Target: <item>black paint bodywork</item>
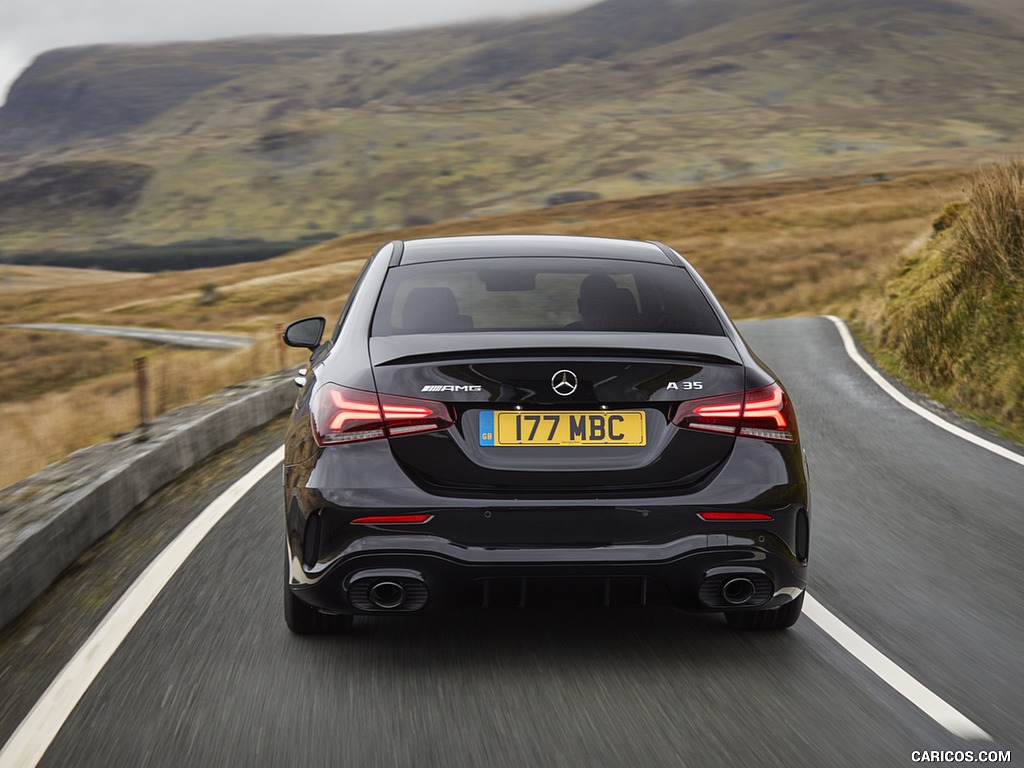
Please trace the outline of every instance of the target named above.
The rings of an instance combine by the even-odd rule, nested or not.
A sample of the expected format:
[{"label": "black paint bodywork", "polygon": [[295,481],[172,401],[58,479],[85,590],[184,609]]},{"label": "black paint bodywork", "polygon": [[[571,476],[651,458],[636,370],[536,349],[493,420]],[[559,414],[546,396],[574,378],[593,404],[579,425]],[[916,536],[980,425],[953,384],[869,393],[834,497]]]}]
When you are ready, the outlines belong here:
[{"label": "black paint bodywork", "polygon": [[[365,571],[408,572],[423,578],[427,596],[400,609],[426,610],[439,605],[531,605],[549,598],[597,604],[662,603],[693,610],[765,610],[799,598],[806,585],[810,506],[806,466],[799,444],[704,433],[686,434],[670,422],[673,406],[682,399],[765,387],[777,377],[752,353],[698,274],[675,252],[660,244],[590,238],[527,236],[455,238],[388,243],[368,261],[333,332],[313,353],[286,437],[285,496],[289,590],[302,601],[332,614],[381,612],[353,590],[351,575]],[[689,272],[722,323],[722,336],[643,333],[453,333],[369,337],[373,315],[388,269],[437,260],[548,254],[656,262]],[[598,403],[611,409],[643,407],[651,428],[651,448],[507,448],[485,451],[477,444],[475,414],[482,408],[594,408]],[[318,446],[311,430],[310,399],[323,383],[447,402],[456,414],[456,425],[444,431],[323,447]],[[720,600],[721,575],[748,572],[757,575],[758,597],[738,609]],[[423,512],[433,517],[421,525],[352,525],[358,517]],[[581,388],[568,399],[552,394],[550,374],[566,366],[579,373]],[[710,511],[765,512],[774,519],[761,522],[705,522],[697,514]],[[480,391],[420,393],[424,384],[480,386]],[[668,391],[665,386],[700,376],[701,392]]]}]

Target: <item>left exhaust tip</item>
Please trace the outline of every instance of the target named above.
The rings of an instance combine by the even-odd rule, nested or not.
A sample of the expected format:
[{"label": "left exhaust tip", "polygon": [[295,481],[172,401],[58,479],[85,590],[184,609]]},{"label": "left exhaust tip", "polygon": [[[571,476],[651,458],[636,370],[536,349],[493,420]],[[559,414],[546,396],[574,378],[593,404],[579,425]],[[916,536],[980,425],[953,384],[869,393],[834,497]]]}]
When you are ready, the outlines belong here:
[{"label": "left exhaust tip", "polygon": [[368,592],[368,597],[372,604],[378,608],[388,610],[399,608],[405,602],[406,596],[406,590],[401,584],[391,581],[380,581],[373,585]]}]

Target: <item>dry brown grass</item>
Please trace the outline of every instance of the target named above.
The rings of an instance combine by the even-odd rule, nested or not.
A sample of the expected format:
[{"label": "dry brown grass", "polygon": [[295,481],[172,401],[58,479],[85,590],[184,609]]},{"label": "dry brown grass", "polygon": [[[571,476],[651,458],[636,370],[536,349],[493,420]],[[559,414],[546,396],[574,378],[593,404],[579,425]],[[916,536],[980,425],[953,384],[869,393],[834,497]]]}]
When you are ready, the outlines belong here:
[{"label": "dry brown grass", "polygon": [[1016,161],[988,169],[977,177],[972,187],[966,215],[960,216],[955,223],[959,225],[959,250],[963,263],[962,269],[968,273],[989,275],[995,280],[1018,280],[1024,277],[1024,162]]},{"label": "dry brown grass", "polygon": [[88,270],[54,267],[44,267],[4,264],[0,266],[0,294],[39,290],[51,290],[58,287],[87,284],[96,285],[112,282],[117,282],[143,277],[140,274],[102,270]]},{"label": "dry brown grass", "polygon": [[[389,239],[476,233],[559,233],[662,240],[693,261],[734,318],[854,311],[865,291],[877,288],[896,262],[901,249],[928,228],[936,210],[960,195],[970,170],[949,170],[941,172],[892,174],[892,182],[867,184],[862,175],[703,188],[637,198],[586,203],[470,220],[458,220],[393,232],[353,235],[264,262],[185,272],[156,274],[95,285],[59,285],[51,289],[8,293],[0,309],[0,323],[52,321],[56,320],[247,333],[261,339],[253,349],[234,353],[177,351],[151,346],[145,353],[151,362],[154,408],[161,410],[189,401],[224,386],[280,368],[277,343],[272,336],[275,324],[315,313],[334,319],[365,258]],[[0,407],[0,439],[15,459],[0,468],[0,485],[11,482],[74,450],[133,427],[138,409],[132,387],[131,361],[141,350],[135,343],[6,330],[0,332],[0,363],[11,366]],[[207,307],[198,304],[201,286],[213,282],[224,299]],[[286,366],[299,366],[306,358],[300,350],[288,350]],[[61,390],[38,394],[59,384]]]},{"label": "dry brown grass", "polygon": [[[65,388],[18,400],[4,399],[0,404],[0,444],[5,445],[5,460],[0,465],[0,487],[6,486],[79,449],[135,428],[139,421],[139,403],[133,368],[134,350],[132,354],[119,361],[116,370]],[[147,351],[149,413],[153,416],[203,397],[225,387],[279,369],[280,345],[271,331],[263,334],[250,348],[227,353],[214,351],[152,348]],[[301,363],[301,354],[289,349],[288,362]],[[48,334],[49,338],[58,338],[61,334]]]},{"label": "dry brown grass", "polygon": [[124,339],[94,337],[15,328],[0,328],[0,402],[20,401],[54,391],[63,390],[119,370],[130,371],[134,358],[145,353],[148,345]]}]

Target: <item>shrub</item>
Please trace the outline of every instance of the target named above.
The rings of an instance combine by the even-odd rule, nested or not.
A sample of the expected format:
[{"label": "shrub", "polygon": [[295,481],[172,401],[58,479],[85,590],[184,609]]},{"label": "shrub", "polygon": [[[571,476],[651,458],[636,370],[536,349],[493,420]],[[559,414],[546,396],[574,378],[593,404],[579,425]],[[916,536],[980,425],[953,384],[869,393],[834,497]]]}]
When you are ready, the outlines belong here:
[{"label": "shrub", "polygon": [[200,287],[200,296],[198,300],[198,304],[205,306],[211,305],[219,301],[222,297],[218,291],[215,283],[206,283]]}]

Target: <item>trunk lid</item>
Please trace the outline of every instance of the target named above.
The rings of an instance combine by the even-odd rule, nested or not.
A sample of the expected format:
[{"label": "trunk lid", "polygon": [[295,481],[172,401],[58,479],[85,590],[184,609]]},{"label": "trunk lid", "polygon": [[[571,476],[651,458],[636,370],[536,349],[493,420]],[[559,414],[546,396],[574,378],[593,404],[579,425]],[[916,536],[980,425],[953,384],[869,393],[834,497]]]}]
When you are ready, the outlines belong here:
[{"label": "trunk lid", "polygon": [[610,492],[637,493],[694,487],[713,473],[730,454],[735,437],[680,428],[670,421],[678,402],[744,391],[745,376],[740,357],[729,338],[682,334],[574,333],[570,339],[551,333],[442,334],[375,337],[370,339],[370,356],[378,392],[443,402],[453,410],[456,425],[444,431],[390,438],[391,451],[402,466],[419,484],[448,492],[488,495]]}]

